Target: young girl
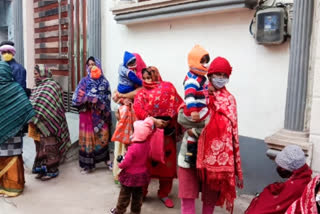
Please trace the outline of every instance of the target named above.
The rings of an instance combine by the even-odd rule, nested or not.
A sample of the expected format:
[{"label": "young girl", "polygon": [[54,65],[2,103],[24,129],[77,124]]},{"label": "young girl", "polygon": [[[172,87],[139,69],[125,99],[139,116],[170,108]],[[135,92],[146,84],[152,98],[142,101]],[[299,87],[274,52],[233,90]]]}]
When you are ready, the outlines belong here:
[{"label": "young girl", "polygon": [[152,133],[154,128],[154,124],[152,119],[149,117],[142,121],[138,121],[134,122],[134,132],[132,136],[132,144],[128,147],[128,151],[123,159],[121,155],[116,159],[119,163],[119,168],[122,169],[119,176],[119,180],[122,186],[119,194],[118,201],[116,208],[111,209],[109,213],[118,214],[124,214],[130,202],[132,196],[131,205],[131,213],[137,214],[141,212],[141,209],[143,197],[143,186],[147,185],[150,180],[150,176],[147,169],[147,162],[149,158],[150,145],[148,139]]}]

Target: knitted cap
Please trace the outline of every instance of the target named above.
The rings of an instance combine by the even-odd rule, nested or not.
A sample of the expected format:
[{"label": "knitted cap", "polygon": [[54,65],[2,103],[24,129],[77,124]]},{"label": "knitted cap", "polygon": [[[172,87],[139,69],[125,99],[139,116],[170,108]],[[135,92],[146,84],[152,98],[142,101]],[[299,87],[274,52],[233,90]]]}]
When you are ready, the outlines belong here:
[{"label": "knitted cap", "polygon": [[306,161],[305,154],[301,148],[302,147],[300,147],[296,145],[288,145],[290,146],[286,146],[276,157],[275,161],[277,165],[285,169],[290,171],[294,171],[300,168],[306,164]]},{"label": "knitted cap", "polygon": [[232,68],[228,60],[222,57],[218,57],[214,59],[210,65],[208,72],[208,75],[215,73],[224,73],[230,76],[232,71]]},{"label": "knitted cap", "polygon": [[195,45],[189,53],[188,56],[188,61],[189,69],[195,73],[203,76],[207,74],[207,68],[202,66],[201,61],[202,57],[206,56],[204,55],[209,55],[209,54],[204,48],[199,45]]},{"label": "knitted cap", "polygon": [[134,133],[133,133],[131,141],[134,142],[142,142],[146,140],[152,132],[153,128],[153,120],[149,117],[144,120],[135,121],[133,125],[134,127]]}]

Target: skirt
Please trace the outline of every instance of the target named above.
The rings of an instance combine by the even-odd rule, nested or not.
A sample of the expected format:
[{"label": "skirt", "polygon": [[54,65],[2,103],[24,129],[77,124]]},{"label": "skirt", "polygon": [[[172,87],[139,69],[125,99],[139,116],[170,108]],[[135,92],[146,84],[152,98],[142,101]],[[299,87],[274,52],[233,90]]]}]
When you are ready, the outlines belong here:
[{"label": "skirt", "polygon": [[95,169],[95,164],[103,161],[106,162],[110,159],[109,154],[109,150],[108,145],[110,133],[109,130],[109,126],[106,122],[97,134],[96,132],[95,134],[93,125],[92,114],[91,111],[80,112],[80,120],[79,143],[80,148],[79,153],[79,164],[81,168],[88,169]]},{"label": "skirt", "polygon": [[3,194],[10,197],[14,197],[19,195],[23,192],[24,188],[25,180],[24,175],[24,171],[22,155],[17,156],[5,157],[0,157],[0,194]]}]

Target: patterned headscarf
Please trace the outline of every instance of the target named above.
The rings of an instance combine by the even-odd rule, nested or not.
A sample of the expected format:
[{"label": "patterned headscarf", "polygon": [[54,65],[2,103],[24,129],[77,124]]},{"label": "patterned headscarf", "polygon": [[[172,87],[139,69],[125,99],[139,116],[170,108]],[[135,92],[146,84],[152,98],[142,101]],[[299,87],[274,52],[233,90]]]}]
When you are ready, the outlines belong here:
[{"label": "patterned headscarf", "polygon": [[46,66],[42,65],[36,65],[34,69],[39,73],[39,77],[37,78],[35,78],[35,82],[37,86],[44,80],[48,78],[52,78],[52,74],[51,72]]},{"label": "patterned headscarf", "polygon": [[[88,75],[81,80],[77,87],[72,99],[72,105],[79,107],[85,105],[90,105],[90,107],[101,111],[98,115],[96,111],[93,114],[93,120],[94,126],[100,129],[102,126],[103,121],[111,122],[111,115],[110,113],[111,109],[110,105],[111,101],[111,95],[110,86],[108,81],[102,73],[101,77],[98,79],[91,79],[91,72],[90,68],[87,69]],[[96,66],[102,70],[100,61],[95,58]]]}]

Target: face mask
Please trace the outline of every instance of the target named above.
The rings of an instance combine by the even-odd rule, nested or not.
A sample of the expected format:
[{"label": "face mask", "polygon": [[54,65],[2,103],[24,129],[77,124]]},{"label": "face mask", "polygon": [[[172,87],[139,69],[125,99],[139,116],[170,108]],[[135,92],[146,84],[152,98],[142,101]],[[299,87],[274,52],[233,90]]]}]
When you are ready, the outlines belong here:
[{"label": "face mask", "polygon": [[7,62],[12,60],[13,59],[13,55],[9,53],[6,53],[2,55],[2,59]]},{"label": "face mask", "polygon": [[209,63],[206,63],[202,64],[203,67],[208,68],[209,67]]},{"label": "face mask", "polygon": [[133,70],[136,69],[136,65],[132,65],[134,66],[128,66],[128,68]]},{"label": "face mask", "polygon": [[293,173],[287,170],[282,169],[279,167],[277,167],[277,172],[281,178],[287,178],[291,177],[292,174]]},{"label": "face mask", "polygon": [[93,66],[91,69],[91,78],[94,79],[99,79],[101,77],[102,73],[100,69],[96,66]]},{"label": "face mask", "polygon": [[227,78],[213,78],[212,77],[211,82],[215,88],[220,89],[224,87],[229,81],[229,79]]}]

